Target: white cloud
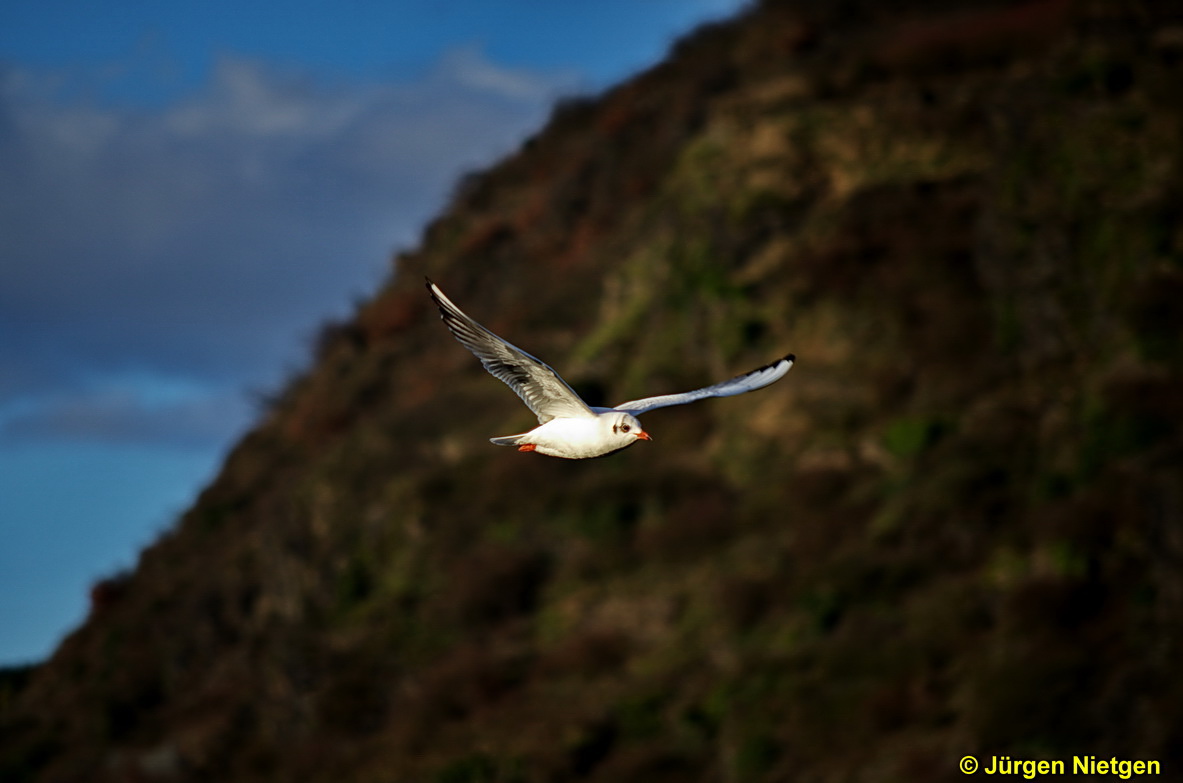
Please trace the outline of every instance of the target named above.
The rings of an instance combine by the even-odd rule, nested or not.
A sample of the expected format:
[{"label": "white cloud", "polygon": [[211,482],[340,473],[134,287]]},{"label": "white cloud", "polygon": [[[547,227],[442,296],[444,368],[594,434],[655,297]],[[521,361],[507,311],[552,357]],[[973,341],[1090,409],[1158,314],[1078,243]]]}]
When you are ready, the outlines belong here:
[{"label": "white cloud", "polygon": [[251,413],[248,401],[234,390],[218,390],[200,386],[187,389],[179,388],[175,378],[154,379],[143,378],[133,381],[126,379],[110,379],[75,390],[59,391],[16,402],[0,413],[0,437],[12,442],[84,440],[118,444],[135,444],[199,450],[220,450],[247,422]]},{"label": "white cloud", "polygon": [[346,90],[335,95],[311,81],[305,75],[284,73],[273,69],[265,69],[255,62],[223,56],[216,62],[210,84],[203,93],[169,110],[163,117],[164,126],[181,137],[196,138],[216,133],[228,133],[247,139],[254,137],[275,139],[285,137],[305,142],[332,136],[348,126],[374,97],[371,90]]},{"label": "white cloud", "polygon": [[515,100],[534,101],[544,101],[556,98],[554,79],[520,69],[513,69],[500,66],[488,60],[478,48],[469,46],[453,50],[444,57],[440,71],[442,77],[471,88]]},{"label": "white cloud", "polygon": [[[80,438],[150,438],[147,423],[186,438],[181,420],[201,415],[201,395],[223,402],[226,388],[257,388],[278,382],[284,367],[304,361],[304,341],[321,319],[342,313],[350,299],[371,289],[386,272],[391,251],[412,241],[420,225],[440,206],[456,175],[508,151],[543,120],[551,100],[575,82],[568,74],[539,74],[499,67],[471,48],[450,52],[419,82],[326,84],[304,74],[245,59],[223,58],[199,92],[159,109],[116,107],[63,98],[70,77],[14,67],[0,73],[0,206],[0,334],[0,420],[8,411],[8,434],[73,433]],[[188,415],[160,415],[132,382],[118,398],[102,382],[138,367],[156,379],[185,378],[204,391],[184,402]]]}]

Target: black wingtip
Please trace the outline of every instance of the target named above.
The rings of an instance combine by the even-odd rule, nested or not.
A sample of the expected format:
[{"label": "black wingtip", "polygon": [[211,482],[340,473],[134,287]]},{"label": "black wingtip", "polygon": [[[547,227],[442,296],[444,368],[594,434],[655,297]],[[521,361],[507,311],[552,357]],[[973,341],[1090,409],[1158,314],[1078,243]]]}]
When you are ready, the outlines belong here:
[{"label": "black wingtip", "polygon": [[438,288],[430,278],[425,275],[425,286],[428,291],[430,297],[439,311],[441,320],[448,324],[448,310],[437,294]]},{"label": "black wingtip", "polygon": [[795,364],[796,358],[795,354],[791,353],[782,358],[784,360]]},{"label": "black wingtip", "polygon": [[429,295],[433,301],[441,310],[441,317],[444,309],[444,305],[437,293],[440,289],[436,285],[429,277],[424,276],[425,286],[428,291]]}]

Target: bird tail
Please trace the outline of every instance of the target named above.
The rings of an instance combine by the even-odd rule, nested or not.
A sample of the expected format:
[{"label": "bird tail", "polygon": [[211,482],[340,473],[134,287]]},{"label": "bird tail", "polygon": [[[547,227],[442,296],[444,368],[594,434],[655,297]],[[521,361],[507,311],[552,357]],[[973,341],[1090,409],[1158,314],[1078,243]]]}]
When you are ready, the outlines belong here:
[{"label": "bird tail", "polygon": [[490,442],[496,445],[503,446],[514,446],[519,445],[525,434],[524,432],[523,434],[490,438]]}]

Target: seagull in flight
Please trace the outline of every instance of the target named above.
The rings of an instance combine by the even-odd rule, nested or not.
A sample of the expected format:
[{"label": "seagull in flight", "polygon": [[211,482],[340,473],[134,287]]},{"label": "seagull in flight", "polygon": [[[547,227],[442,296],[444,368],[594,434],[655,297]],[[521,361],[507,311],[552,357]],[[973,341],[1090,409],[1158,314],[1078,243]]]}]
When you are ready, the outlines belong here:
[{"label": "seagull in flight", "polygon": [[491,438],[495,445],[516,446],[521,451],[568,459],[582,459],[604,456],[626,448],[639,440],[653,440],[635,417],[658,408],[684,404],[705,398],[734,396],[768,386],[784,376],[796,360],[793,354],[734,378],[689,392],[656,396],[623,403],[611,408],[589,407],[549,365],[504,340],[462,312],[431,280],[426,279],[427,288],[445,323],[456,339],[477,357],[488,372],[508,385],[539,419],[539,426],[522,434]]}]

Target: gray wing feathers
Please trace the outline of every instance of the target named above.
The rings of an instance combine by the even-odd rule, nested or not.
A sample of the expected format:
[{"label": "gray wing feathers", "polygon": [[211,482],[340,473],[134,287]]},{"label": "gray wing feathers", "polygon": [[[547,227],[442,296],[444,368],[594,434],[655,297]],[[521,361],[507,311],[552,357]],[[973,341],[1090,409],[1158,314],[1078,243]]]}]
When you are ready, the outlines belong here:
[{"label": "gray wing feathers", "polygon": [[557,417],[587,417],[594,416],[591,410],[554,370],[542,361],[505,341],[469,317],[447,298],[435,284],[427,279],[427,287],[441,314],[441,318],[459,342],[474,354],[490,374],[507,384],[523,401],[543,424]]},{"label": "gray wing feathers", "polygon": [[615,406],[615,410],[625,411],[635,416],[657,408],[684,404],[711,397],[724,397],[737,395],[756,390],[772,384],[787,373],[795,361],[794,354],[789,354],[782,359],[731,379],[703,388],[685,393],[664,395],[627,402]]}]

